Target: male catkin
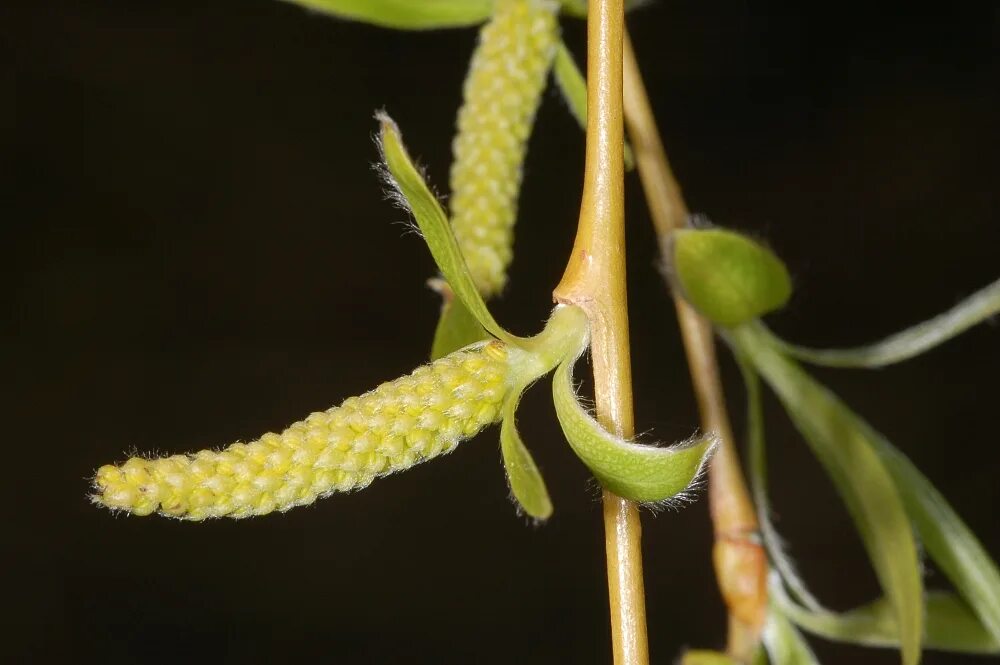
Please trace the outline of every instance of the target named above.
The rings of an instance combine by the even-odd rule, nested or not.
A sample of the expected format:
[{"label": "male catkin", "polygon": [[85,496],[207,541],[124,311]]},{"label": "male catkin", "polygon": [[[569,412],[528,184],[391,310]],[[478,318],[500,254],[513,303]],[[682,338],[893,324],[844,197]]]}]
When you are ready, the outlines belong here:
[{"label": "male catkin", "polygon": [[209,451],[150,460],[134,457],[119,466],[102,466],[95,476],[95,502],[138,515],[160,514],[192,520],[224,516],[237,518],[263,514],[307,504],[329,493],[364,488],[375,478],[401,470],[454,449],[457,444],[499,419],[502,403],[512,387],[507,347],[496,340],[454,353],[327,411],[314,413],[279,434],[269,433],[250,443],[236,443],[220,451]]},{"label": "male catkin", "polygon": [[487,297],[500,293],[506,282],[506,270],[512,258],[513,227],[526,145],[558,40],[558,3],[548,0],[496,0],[493,18],[483,27],[464,87],[464,103],[458,114],[458,132],[453,145],[454,161],[451,173],[451,211],[453,228],[477,287]]}]

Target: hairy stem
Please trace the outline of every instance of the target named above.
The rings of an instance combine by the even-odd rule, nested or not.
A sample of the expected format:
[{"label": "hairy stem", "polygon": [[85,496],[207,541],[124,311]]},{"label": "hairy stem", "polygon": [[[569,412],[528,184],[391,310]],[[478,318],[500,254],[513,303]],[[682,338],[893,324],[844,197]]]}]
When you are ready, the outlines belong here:
[{"label": "hairy stem", "polygon": [[[713,557],[719,586],[729,611],[728,654],[739,661],[749,662],[759,640],[767,605],[766,588],[767,565],[765,555],[755,536],[759,524],[741,469],[728,416],[717,363],[711,325],[675,293],[674,298],[681,332],[704,429],[719,435],[720,445],[709,467],[709,500],[715,536]],[[624,113],[640,176],[656,232],[664,249],[671,232],[684,226],[689,213],[678,184],[669,165],[628,34],[624,38]]]},{"label": "hairy stem", "polygon": [[[597,417],[606,429],[626,438],[634,434],[625,274],[623,165],[622,46],[624,22],[623,0],[592,0],[589,5],[587,61],[589,110],[586,137],[586,171],[577,236],[564,276],[554,292],[556,301],[579,306],[587,313],[591,328],[592,351]],[[641,548],[641,527],[637,507],[632,503],[605,490],[603,498],[609,594],[614,661],[618,665],[646,665],[648,658]]]}]

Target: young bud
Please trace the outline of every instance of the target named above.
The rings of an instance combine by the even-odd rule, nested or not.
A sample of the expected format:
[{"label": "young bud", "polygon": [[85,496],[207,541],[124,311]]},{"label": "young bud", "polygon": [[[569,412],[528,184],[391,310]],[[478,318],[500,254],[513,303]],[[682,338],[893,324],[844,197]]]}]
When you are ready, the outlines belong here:
[{"label": "young bud", "polygon": [[512,233],[527,141],[558,40],[557,3],[547,0],[496,0],[494,15],[482,30],[464,87],[464,104],[458,114],[458,133],[453,145],[454,161],[451,173],[451,208],[453,229],[478,289],[488,297],[501,291],[506,281],[506,270],[512,258]]},{"label": "young bud", "polygon": [[783,306],[791,295],[791,281],[785,265],[768,249],[741,234],[720,229],[682,229],[673,233],[667,253],[668,271],[685,299],[711,322],[724,327],[732,327],[759,317]]},{"label": "young bud", "polygon": [[120,466],[105,465],[96,472],[94,502],[141,516],[154,512],[190,520],[224,516],[239,518],[305,505],[333,492],[365,488],[372,480],[451,451],[456,445],[500,418],[503,401],[510,391],[512,378],[507,346],[496,340],[459,351],[327,411],[314,413],[279,434],[268,433],[252,443],[236,443],[220,451],[206,451],[157,459],[132,458]]}]

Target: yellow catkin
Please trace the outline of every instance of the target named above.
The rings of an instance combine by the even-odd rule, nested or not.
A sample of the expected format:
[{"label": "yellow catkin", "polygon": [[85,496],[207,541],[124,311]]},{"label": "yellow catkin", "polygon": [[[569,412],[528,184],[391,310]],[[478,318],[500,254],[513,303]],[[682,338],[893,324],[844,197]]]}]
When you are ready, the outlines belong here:
[{"label": "yellow catkin", "polygon": [[330,493],[364,488],[375,478],[408,468],[422,461],[451,451],[457,444],[499,419],[502,402],[511,388],[508,349],[496,340],[454,353],[327,411],[314,413],[280,433],[268,433],[252,443],[236,443],[220,451],[206,451],[157,459],[132,458],[120,466],[104,465],[96,472],[94,501],[102,505],[138,515],[160,514],[190,520],[227,516],[236,518],[271,513],[310,503]]},{"label": "yellow catkin", "polygon": [[506,282],[506,270],[512,258],[513,227],[526,145],[558,40],[558,3],[547,0],[496,0],[494,17],[482,28],[479,44],[473,56],[464,89],[464,103],[458,114],[458,132],[453,145],[454,161],[451,173],[451,208],[453,228],[479,291],[488,297],[500,293]]}]

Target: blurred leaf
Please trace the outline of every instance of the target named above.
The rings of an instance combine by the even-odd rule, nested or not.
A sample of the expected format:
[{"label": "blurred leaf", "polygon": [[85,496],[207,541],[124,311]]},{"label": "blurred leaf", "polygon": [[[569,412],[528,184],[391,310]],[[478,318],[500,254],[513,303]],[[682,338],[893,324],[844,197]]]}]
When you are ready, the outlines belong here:
[{"label": "blurred leaf", "polygon": [[807,642],[796,628],[778,609],[772,606],[762,636],[764,644],[768,654],[771,665],[820,665]]},{"label": "blurred leaf", "polygon": [[342,18],[364,22],[383,27],[416,30],[469,26],[483,22],[492,15],[493,0],[284,0],[310,9]]},{"label": "blurred leaf", "polygon": [[920,536],[924,548],[974,611],[992,638],[994,644],[1000,643],[1000,574],[996,565],[975,536],[945,499],[908,459],[888,441],[876,432],[870,431],[869,435],[900,490],[905,507]]},{"label": "blurred leaf", "polygon": [[665,501],[683,492],[698,478],[717,441],[713,434],[669,447],[661,447],[635,444],[610,434],[581,407],[573,386],[572,371],[573,359],[559,364],[553,378],[553,396],[557,417],[569,444],[603,486],[621,496],[637,502],[650,503]]},{"label": "blurred leaf", "polygon": [[514,498],[528,516],[538,520],[544,520],[550,517],[554,510],[541,474],[530,453],[523,443],[516,427],[515,413],[524,387],[515,389],[504,405],[500,434],[502,456],[512,494]]},{"label": "blurred leaf", "polygon": [[[553,74],[556,82],[571,113],[578,122],[582,129],[586,130],[587,118],[587,98],[586,81],[582,73],[577,66],[573,57],[564,42],[560,41],[556,53],[553,63]],[[632,170],[635,166],[634,153],[626,140],[624,147],[624,161],[626,170]]]},{"label": "blurred leaf", "polygon": [[454,298],[450,288],[444,280],[432,280],[438,283],[431,286],[442,295],[443,300],[440,317],[435,331],[430,360],[435,360],[473,343],[489,338],[488,334],[481,325],[460,300]]},{"label": "blurred leaf", "polygon": [[[587,15],[588,0],[560,0],[565,14],[584,19]],[[651,3],[653,0],[625,0],[625,10],[628,11]]]},{"label": "blurred leaf", "polygon": [[750,475],[753,496],[758,515],[762,538],[772,564],[779,573],[798,601],[815,610],[821,609],[821,605],[810,592],[800,577],[791,559],[786,555],[781,538],[771,520],[771,512],[767,489],[768,483],[764,429],[764,420],[759,377],[752,365],[742,354],[737,353],[737,359],[744,381],[748,399],[747,418]]},{"label": "blurred leaf", "polygon": [[[824,610],[811,610],[801,606],[785,594],[781,582],[775,578],[770,586],[773,602],[796,624],[807,631],[830,640],[877,647],[898,647],[900,643],[893,611],[886,599],[882,598],[870,604],[840,614]],[[989,634],[969,607],[953,593],[931,592],[926,595],[926,633],[923,644],[930,649],[982,654],[1000,654],[1000,643]]]},{"label": "blurred leaf", "polygon": [[735,660],[723,653],[707,650],[689,650],[685,651],[679,665],[741,665]]},{"label": "blurred leaf", "polygon": [[726,336],[749,360],[777,394],[789,415],[833,480],[859,531],[877,576],[894,609],[900,630],[902,657],[906,665],[919,663],[923,622],[922,609],[923,587],[915,540],[899,492],[881,457],[876,451],[870,428],[831,392],[811,378],[792,360],[786,357],[769,342],[767,330],[760,325],[748,324],[732,330]]},{"label": "blurred leaf", "polygon": [[778,339],[784,353],[809,363],[834,367],[855,367],[876,368],[903,361],[921,354],[949,340],[975,325],[1000,312],[1000,279],[968,297],[946,312],[873,344],[860,347],[843,349],[817,349],[790,344]]},{"label": "blurred leaf", "polygon": [[414,165],[405,148],[397,125],[387,114],[379,112],[376,116],[380,123],[380,144],[388,175],[387,179],[398,196],[399,202],[410,210],[435,261],[457,298],[462,301],[469,313],[491,334],[503,341],[516,344],[519,339],[502,329],[492,316],[475,286],[453,233],[449,222],[439,202],[428,187],[421,173]]},{"label": "blurred leaf", "polygon": [[753,320],[784,305],[792,293],[791,281],[785,265],[770,250],[741,234],[725,230],[713,229],[680,229],[671,234],[668,254],[669,268],[685,299],[712,322],[723,327],[730,327]]}]

